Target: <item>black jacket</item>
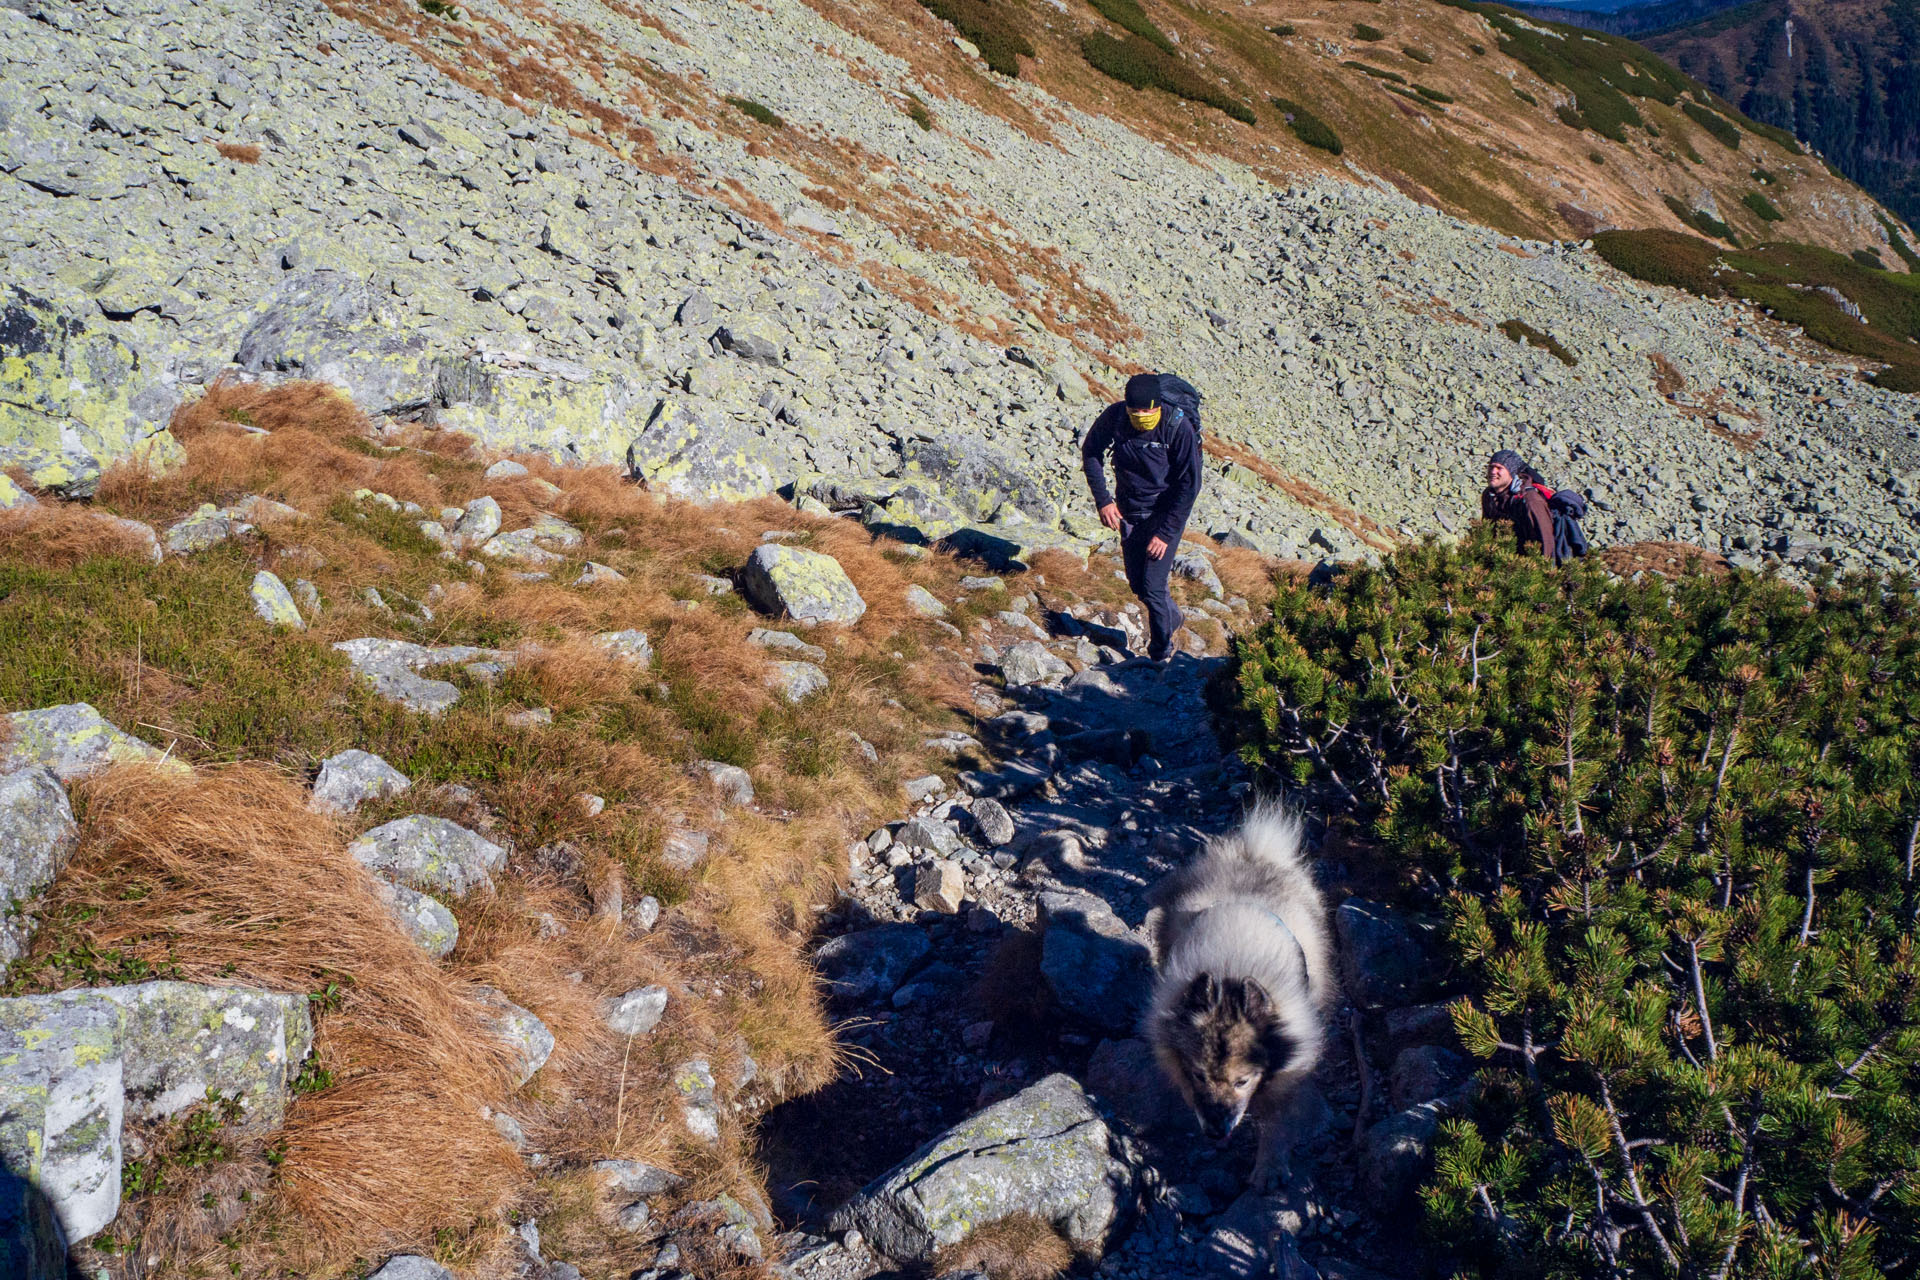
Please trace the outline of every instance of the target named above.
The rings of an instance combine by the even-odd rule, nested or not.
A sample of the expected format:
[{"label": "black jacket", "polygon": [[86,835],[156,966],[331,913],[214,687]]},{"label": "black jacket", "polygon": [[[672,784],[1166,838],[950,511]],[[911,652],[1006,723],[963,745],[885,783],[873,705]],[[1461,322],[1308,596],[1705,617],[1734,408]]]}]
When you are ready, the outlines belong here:
[{"label": "black jacket", "polygon": [[[1173,543],[1183,529],[1201,488],[1202,452],[1198,434],[1185,415],[1172,406],[1165,407],[1162,420],[1152,431],[1135,431],[1121,402],[1106,408],[1095,421],[1082,444],[1083,468],[1097,508],[1116,500],[1124,519],[1133,525],[1149,524],[1154,535]],[[1103,459],[1111,452],[1117,498],[1108,488]]]}]

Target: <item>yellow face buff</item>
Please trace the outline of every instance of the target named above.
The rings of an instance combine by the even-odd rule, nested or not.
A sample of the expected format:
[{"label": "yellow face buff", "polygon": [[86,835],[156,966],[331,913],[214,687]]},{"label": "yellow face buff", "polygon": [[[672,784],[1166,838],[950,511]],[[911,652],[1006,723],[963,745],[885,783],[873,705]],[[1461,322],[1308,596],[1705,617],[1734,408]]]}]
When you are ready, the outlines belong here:
[{"label": "yellow face buff", "polygon": [[1155,428],[1161,420],[1162,414],[1162,409],[1157,406],[1146,410],[1127,410],[1131,424],[1136,430],[1149,431]]}]

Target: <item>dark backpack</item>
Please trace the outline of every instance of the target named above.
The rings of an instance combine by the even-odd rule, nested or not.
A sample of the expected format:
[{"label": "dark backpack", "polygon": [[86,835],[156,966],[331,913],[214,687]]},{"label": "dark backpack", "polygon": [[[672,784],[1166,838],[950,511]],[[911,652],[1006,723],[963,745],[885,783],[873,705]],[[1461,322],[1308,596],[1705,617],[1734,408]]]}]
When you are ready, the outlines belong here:
[{"label": "dark backpack", "polygon": [[1530,475],[1527,480],[1546,500],[1552,517],[1556,544],[1552,553],[1556,563],[1575,557],[1583,557],[1589,551],[1589,544],[1580,523],[1587,513],[1588,503],[1584,495],[1574,489],[1553,490],[1536,475]]},{"label": "dark backpack", "polygon": [[1163,372],[1159,377],[1161,403],[1179,410],[1192,425],[1197,434],[1200,430],[1200,408],[1201,394],[1194,386],[1178,375]]}]

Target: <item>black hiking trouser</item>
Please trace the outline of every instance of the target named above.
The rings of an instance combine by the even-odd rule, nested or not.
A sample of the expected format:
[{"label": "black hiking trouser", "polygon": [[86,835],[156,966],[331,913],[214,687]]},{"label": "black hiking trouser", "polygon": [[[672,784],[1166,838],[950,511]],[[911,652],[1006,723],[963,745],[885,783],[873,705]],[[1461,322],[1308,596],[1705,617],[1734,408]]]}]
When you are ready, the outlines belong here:
[{"label": "black hiking trouser", "polygon": [[1182,624],[1183,617],[1169,590],[1169,580],[1182,531],[1175,532],[1163,557],[1157,560],[1148,555],[1147,544],[1152,540],[1157,521],[1148,520],[1123,524],[1122,543],[1123,561],[1129,587],[1145,607],[1149,623],[1148,658],[1160,662],[1170,656],[1174,636]]}]

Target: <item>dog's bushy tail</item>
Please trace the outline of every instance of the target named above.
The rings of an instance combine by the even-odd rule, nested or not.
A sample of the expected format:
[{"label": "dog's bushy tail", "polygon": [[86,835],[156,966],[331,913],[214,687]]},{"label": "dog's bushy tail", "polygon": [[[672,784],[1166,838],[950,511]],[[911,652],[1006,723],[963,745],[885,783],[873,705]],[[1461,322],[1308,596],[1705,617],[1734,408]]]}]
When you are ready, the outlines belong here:
[{"label": "dog's bushy tail", "polygon": [[1241,846],[1246,857],[1282,870],[1301,871],[1305,869],[1303,824],[1298,814],[1274,800],[1262,800],[1248,811],[1239,833]]}]

